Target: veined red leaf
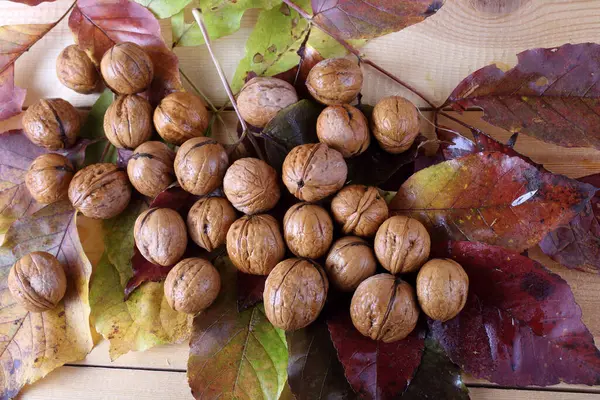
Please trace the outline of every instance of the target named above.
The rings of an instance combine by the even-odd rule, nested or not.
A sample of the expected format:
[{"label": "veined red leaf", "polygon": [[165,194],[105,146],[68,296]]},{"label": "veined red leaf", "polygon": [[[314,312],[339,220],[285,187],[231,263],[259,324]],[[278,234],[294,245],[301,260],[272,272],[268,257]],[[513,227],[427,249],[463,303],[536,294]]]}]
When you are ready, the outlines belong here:
[{"label": "veined red leaf", "polygon": [[568,222],[582,210],[596,191],[594,187],[563,176],[543,172],[518,157],[511,157],[498,152],[482,152],[443,162],[417,172],[404,183],[390,203],[391,213],[407,215],[418,219],[426,225],[432,235],[439,239],[479,241],[504,247],[521,252],[537,244],[547,233]]},{"label": "veined red leaf", "polygon": [[567,44],[556,48],[528,50],[518,54],[518,64],[509,71],[504,72],[495,65],[487,66],[475,72],[463,80],[452,93],[447,102],[459,110],[471,107],[481,107],[485,113],[483,119],[490,123],[512,132],[522,132],[547,142],[567,147],[591,147],[600,149],[600,87],[597,83],[599,78],[598,63],[600,59],[600,45],[591,43]]},{"label": "veined red leaf", "polygon": [[525,386],[532,385],[541,386],[552,385],[561,382],[592,385],[600,385],[600,353],[595,346],[593,337],[581,320],[581,311],[576,302],[569,286],[561,277],[551,272],[535,261],[528,258],[501,248],[480,243],[460,242],[451,242],[434,250],[435,256],[451,258],[461,264],[469,276],[469,296],[465,307],[458,316],[447,322],[430,321],[430,329],[435,339],[439,341],[452,360],[466,372],[480,378],[504,385]]}]

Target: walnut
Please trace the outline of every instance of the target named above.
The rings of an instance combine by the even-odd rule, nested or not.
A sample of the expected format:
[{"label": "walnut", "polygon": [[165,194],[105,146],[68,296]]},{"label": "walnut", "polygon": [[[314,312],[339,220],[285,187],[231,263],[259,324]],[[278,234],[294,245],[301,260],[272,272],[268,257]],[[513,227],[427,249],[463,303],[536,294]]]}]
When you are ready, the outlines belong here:
[{"label": "walnut", "polygon": [[374,244],[374,248],[376,256],[382,266],[393,274],[406,273],[418,270],[424,262],[428,259],[430,251],[430,237],[425,227],[418,220],[402,216],[393,216],[385,221],[379,228],[376,234]]},{"label": "walnut", "polygon": [[254,214],[267,211],[275,207],[281,196],[276,170],[262,160],[251,158],[243,158],[236,161],[230,166],[225,175],[223,183],[224,192],[227,198],[236,209],[246,214]]},{"label": "walnut", "polygon": [[22,123],[24,131],[29,140],[36,145],[51,150],[56,150],[73,146],[77,139],[77,136],[81,127],[81,119],[76,109],[68,102],[62,99],[41,99],[29,107],[24,114],[22,119]]},{"label": "walnut", "polygon": [[401,153],[409,149],[418,135],[420,129],[419,116],[416,107],[409,101],[402,97],[396,96],[381,99],[374,108],[372,116],[372,128],[373,134],[384,151],[395,154]]},{"label": "walnut", "polygon": [[469,278],[461,265],[450,259],[431,259],[419,271],[416,284],[418,300],[423,310],[430,318],[444,322],[454,318],[462,310],[466,303],[468,294],[469,284]]},{"label": "walnut", "polygon": [[297,146],[291,150],[284,160],[282,176],[285,185],[291,194],[301,200],[311,202],[320,200],[336,192],[343,187],[347,177],[347,166],[341,153],[336,150],[329,148],[326,144],[320,143],[318,144],[308,144]]},{"label": "walnut", "polygon": [[284,216],[283,223],[284,237],[287,245],[291,252],[300,257],[316,259],[326,254],[332,242],[333,236],[333,224],[331,218],[325,209],[317,205],[306,203],[297,203],[288,209]]},{"label": "walnut", "polygon": [[179,149],[176,155],[174,165],[175,172],[178,181],[182,188],[188,192],[197,195],[206,195],[218,188],[221,184],[229,163],[227,153],[221,144],[213,138],[198,137],[186,141]]},{"label": "walnut", "polygon": [[229,229],[226,240],[228,255],[234,265],[241,271],[245,273],[257,275],[265,275],[269,274],[276,264],[282,260],[285,255],[285,247],[278,224],[276,219],[269,215],[264,214],[256,215],[244,216],[233,223]]},{"label": "walnut", "polygon": [[112,218],[120,214],[128,206],[131,196],[131,188],[126,173],[118,169],[114,164],[106,163],[99,163],[90,165],[77,172],[69,185],[68,194],[69,199],[75,208],[87,217],[99,219],[107,219]]},{"label": "walnut", "polygon": [[180,261],[169,271],[164,284],[164,291],[165,297],[169,305],[174,311],[195,315],[206,309],[214,302],[218,295],[221,287],[221,281],[219,273],[215,267],[207,260],[200,258],[188,258]]},{"label": "walnut", "polygon": [[151,116],[152,110],[150,103],[145,99],[137,95],[123,95],[117,97],[115,101],[108,107],[104,117],[104,131],[107,138],[115,147],[119,148],[134,149],[143,143],[149,140],[152,134],[152,120]]},{"label": "walnut", "polygon": [[367,119],[361,111],[354,107],[346,104],[330,106],[321,112],[317,121],[317,133],[319,141],[340,152],[344,158],[348,158],[356,156],[364,152],[370,146],[370,137]]},{"label": "walnut", "polygon": [[324,104],[329,105],[349,103],[353,101],[359,93],[362,87],[363,79],[362,70],[358,64],[350,60],[342,58],[335,58],[321,61],[312,68],[307,76],[306,85],[311,95],[318,101]]},{"label": "walnut", "polygon": [[342,189],[333,199],[331,204],[331,208],[334,219],[341,227],[343,234],[351,234],[364,237],[370,237],[374,236],[378,228],[388,217],[389,210],[386,202],[380,195],[377,188],[360,185],[349,185]]},{"label": "walnut", "polygon": [[79,49],[78,45],[70,45],[64,49],[59,55],[56,61],[56,70],[57,76],[60,82],[67,87],[79,93],[86,94],[92,93],[99,87],[100,81],[100,76],[94,64],[84,51]]},{"label": "walnut", "polygon": [[185,222],[177,211],[167,208],[150,208],[139,215],[135,222],[134,229],[134,237],[135,243],[144,258],[154,264],[164,266],[169,266],[178,262],[182,257],[187,247],[187,234]]},{"label": "walnut", "polygon": [[367,279],[360,284],[353,295],[350,308],[350,312],[353,324],[360,333],[374,340],[379,340],[388,343],[404,339],[413,331],[418,321],[419,311],[416,304],[415,293],[412,287],[407,282],[386,273],[373,276]]},{"label": "walnut", "polygon": [[125,42],[116,44],[106,52],[102,58],[100,66],[102,75],[107,86],[114,92],[120,94],[133,94],[142,92],[150,86],[154,76],[154,66],[152,61],[146,52],[141,47],[134,43],[128,42]]},{"label": "walnut", "polygon": [[67,198],[69,184],[74,176],[75,171],[73,166],[67,158],[61,155],[53,153],[48,153],[40,156],[34,159],[27,172],[25,178],[25,183],[31,195],[38,203],[47,204],[62,200]]},{"label": "walnut", "polygon": [[225,198],[219,197],[209,197],[200,199],[193,205],[188,214],[187,219],[187,225],[190,237],[200,247],[210,252],[214,250],[225,243],[227,232],[237,217],[235,210]]},{"label": "walnut", "polygon": [[293,258],[280,262],[270,273],[266,281],[263,297],[266,316],[274,326],[287,331],[291,331],[303,328],[316,320],[326,301],[329,284],[324,271],[318,264],[310,260],[298,258]]},{"label": "walnut", "polygon": [[209,125],[210,117],[204,101],[199,97],[187,92],[175,92],[167,96],[163,99],[155,110],[153,118],[155,127],[160,136],[166,141],[179,146],[189,139],[204,136]]},{"label": "walnut", "polygon": [[354,291],[360,283],[375,273],[377,265],[373,251],[370,245],[362,239],[354,236],[348,236],[338,239],[332,246],[326,259],[325,268],[330,281],[338,290],[350,292]]},{"label": "walnut", "polygon": [[250,80],[244,85],[239,94],[237,100],[237,104],[242,118],[251,125],[261,128],[267,125],[268,122],[272,120],[279,111],[298,101],[298,97],[293,86],[287,82],[277,78],[269,77],[255,77]]},{"label": "walnut", "polygon": [[9,273],[7,282],[10,293],[17,303],[27,310],[33,312],[43,312],[55,308],[64,296],[66,291],[67,283],[67,279],[62,265],[56,257],[46,252],[37,251],[28,254],[19,259],[12,267]]},{"label": "walnut", "polygon": [[165,143],[157,141],[150,141],[142,144],[136,148],[127,164],[127,173],[130,181],[137,191],[146,196],[153,198],[175,181],[174,162],[175,154]]}]

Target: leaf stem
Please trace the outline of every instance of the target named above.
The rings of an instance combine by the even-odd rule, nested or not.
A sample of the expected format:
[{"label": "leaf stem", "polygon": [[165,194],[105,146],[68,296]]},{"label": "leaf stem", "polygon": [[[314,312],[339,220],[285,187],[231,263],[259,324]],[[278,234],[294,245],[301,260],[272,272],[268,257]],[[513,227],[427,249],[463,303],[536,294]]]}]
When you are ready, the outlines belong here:
[{"label": "leaf stem", "polygon": [[466,123],[446,113],[447,112],[440,111],[439,114],[440,115],[455,122],[460,125],[472,131],[473,132],[484,134],[481,130]]},{"label": "leaf stem", "polygon": [[99,161],[100,163],[104,162],[104,160],[109,151],[109,150],[111,146],[111,142],[107,140],[107,142],[104,148],[100,158]]}]

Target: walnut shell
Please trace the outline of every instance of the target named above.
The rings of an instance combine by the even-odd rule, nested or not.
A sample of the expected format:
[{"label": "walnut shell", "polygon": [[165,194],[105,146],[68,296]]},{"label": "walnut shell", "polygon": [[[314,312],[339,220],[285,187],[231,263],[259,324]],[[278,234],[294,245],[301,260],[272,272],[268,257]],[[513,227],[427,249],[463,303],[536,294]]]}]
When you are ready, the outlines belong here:
[{"label": "walnut shell", "polygon": [[120,214],[128,206],[131,196],[131,188],[126,173],[118,169],[116,165],[108,163],[100,163],[90,165],[77,172],[71,181],[68,191],[68,197],[74,207],[87,217],[99,219],[107,219],[112,218]]},{"label": "walnut shell", "polygon": [[387,270],[394,274],[406,273],[418,270],[424,262],[428,259],[430,251],[430,236],[423,224],[417,220],[403,216],[393,216],[385,221],[378,230],[375,237],[374,246],[376,256],[381,265]]},{"label": "walnut shell", "polygon": [[311,260],[296,258],[281,261],[269,275],[266,281],[263,297],[266,316],[274,326],[287,331],[291,331],[303,328],[316,320],[324,306],[327,296],[329,284],[325,273],[319,265]]},{"label": "walnut shell", "polygon": [[31,195],[38,203],[47,204],[62,200],[67,198],[69,185],[74,175],[75,171],[71,162],[65,157],[59,154],[53,153],[48,153],[40,156],[34,159],[27,172],[25,178],[25,184]]},{"label": "walnut shell", "polygon": [[295,88],[287,82],[277,78],[269,77],[255,77],[248,81],[242,88],[237,99],[237,104],[242,118],[251,125],[261,128],[267,125],[275,116],[280,110],[298,101],[298,97]]},{"label": "walnut shell", "polygon": [[221,185],[229,163],[227,153],[221,144],[213,138],[198,137],[186,141],[179,149],[175,158],[174,167],[178,182],[182,188],[190,193],[201,196],[209,194]]},{"label": "walnut shell", "polygon": [[364,152],[370,146],[370,137],[367,119],[361,111],[354,107],[346,104],[330,106],[324,109],[319,116],[317,122],[317,134],[319,141],[340,152],[344,158],[348,158],[356,156]]},{"label": "walnut shell", "polygon": [[164,284],[164,291],[165,297],[170,307],[175,311],[193,315],[197,314],[209,307],[214,302],[218,295],[221,287],[221,281],[220,276],[216,268],[207,260],[200,258],[188,258],[180,261],[169,271]]},{"label": "walnut shell", "polygon": [[150,103],[145,99],[137,95],[125,95],[117,97],[115,101],[108,107],[104,117],[104,131],[107,138],[115,147],[119,148],[134,149],[143,143],[149,140],[152,134],[152,120],[151,116],[152,110]]},{"label": "walnut shell", "polygon": [[116,44],[107,51],[102,58],[100,66],[102,75],[107,86],[114,92],[120,94],[133,94],[142,92],[150,86],[154,76],[154,66],[152,61],[146,52],[141,47],[134,43],[128,42],[125,42]]},{"label": "walnut shell", "polygon": [[343,234],[351,234],[363,237],[371,237],[375,235],[379,227],[388,217],[389,212],[387,204],[383,198],[381,197],[377,188],[360,185],[350,185],[343,188],[333,199],[331,205],[331,209],[334,219],[341,227]]},{"label": "walnut shell", "polygon": [[100,80],[100,76],[94,64],[87,54],[76,45],[70,45],[61,51],[56,61],[56,73],[59,80],[63,85],[79,93],[86,94],[94,92],[99,86]]},{"label": "walnut shell", "polygon": [[287,245],[291,252],[300,257],[316,259],[326,254],[333,240],[333,224],[331,218],[325,209],[317,205],[306,203],[297,203],[288,209],[284,216],[283,224],[284,236]]},{"label": "walnut shell", "polygon": [[193,205],[188,214],[187,219],[187,225],[190,237],[200,247],[210,252],[214,250],[225,243],[228,230],[237,217],[235,210],[225,198],[219,197],[209,197],[200,199]]},{"label": "walnut shell", "polygon": [[81,119],[76,109],[68,102],[62,99],[41,99],[29,107],[25,112],[22,119],[22,123],[24,131],[29,140],[36,145],[51,150],[58,150],[64,148],[68,148],[74,145],[81,127]]},{"label": "walnut shell", "polygon": [[226,197],[236,209],[246,214],[255,214],[264,212],[273,208],[279,200],[281,194],[275,169],[263,161],[255,158],[243,158],[236,161],[230,166],[225,175],[223,182],[223,187]]},{"label": "walnut shell", "polygon": [[320,143],[318,144],[308,144],[297,146],[290,151],[284,161],[283,166],[282,179],[289,192],[300,200],[312,202],[320,200],[336,192],[343,187],[347,177],[347,166],[341,153],[336,150],[329,148],[326,144]]},{"label": "walnut shell", "polygon": [[372,128],[373,134],[384,151],[395,154],[401,153],[409,149],[418,135],[420,130],[419,115],[415,106],[409,101],[402,97],[396,96],[381,99],[374,108],[372,116]]},{"label": "walnut shell", "polygon": [[450,259],[433,259],[424,264],[418,273],[416,285],[418,299],[422,309],[430,318],[444,322],[454,318],[464,307],[467,300],[469,285],[469,278],[461,265]]},{"label": "walnut shell", "polygon": [[187,234],[185,222],[177,211],[167,208],[150,208],[139,215],[135,222],[134,229],[134,237],[135,243],[144,258],[154,264],[164,266],[169,266],[178,262],[182,257],[187,247]]},{"label": "walnut shell", "polygon": [[350,103],[356,98],[362,88],[363,78],[362,70],[356,62],[343,58],[333,58],[324,60],[315,65],[310,71],[307,77],[306,85],[311,95],[318,101],[327,105]]},{"label": "walnut shell", "polygon": [[350,312],[353,324],[360,333],[374,340],[380,340],[387,343],[394,342],[405,338],[415,329],[419,315],[414,289],[406,282],[389,274],[384,273],[372,276],[361,283],[356,290],[351,301]]},{"label": "walnut shell", "polygon": [[227,234],[226,242],[227,252],[229,257],[236,268],[245,273],[257,275],[267,275],[282,260],[285,255],[285,247],[278,223],[276,219],[269,215],[263,214],[261,215],[255,215],[245,216],[239,219],[232,224]]},{"label": "walnut shell", "polygon": [[28,254],[20,258],[11,268],[8,276],[7,283],[11,294],[15,301],[27,310],[33,312],[43,312],[55,308],[65,295],[67,284],[67,279],[62,265],[56,257],[46,252],[37,251]]},{"label": "walnut shell", "polygon": [[331,284],[339,290],[349,292],[354,291],[360,283],[375,273],[377,265],[373,251],[370,245],[363,239],[353,236],[348,236],[338,239],[332,246],[326,259],[325,268]]},{"label": "walnut shell", "polygon": [[163,99],[155,110],[153,118],[156,129],[160,136],[167,142],[177,145],[181,145],[189,139],[204,136],[209,124],[210,116],[203,100],[199,97],[187,92],[175,92],[170,94]]},{"label": "walnut shell", "polygon": [[157,141],[150,141],[142,144],[136,148],[127,164],[127,173],[130,181],[137,191],[146,196],[154,198],[176,180],[175,176],[174,167],[175,152],[168,147],[165,143]]}]

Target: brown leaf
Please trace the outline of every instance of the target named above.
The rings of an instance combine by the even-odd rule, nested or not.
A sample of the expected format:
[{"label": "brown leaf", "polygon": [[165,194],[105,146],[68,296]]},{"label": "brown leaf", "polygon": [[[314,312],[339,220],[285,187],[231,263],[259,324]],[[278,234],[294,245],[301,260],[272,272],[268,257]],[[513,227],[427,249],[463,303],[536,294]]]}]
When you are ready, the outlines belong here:
[{"label": "brown leaf", "polygon": [[263,294],[266,280],[266,276],[246,274],[238,270],[237,275],[237,307],[239,312],[242,312],[255,305],[263,301]]}]

